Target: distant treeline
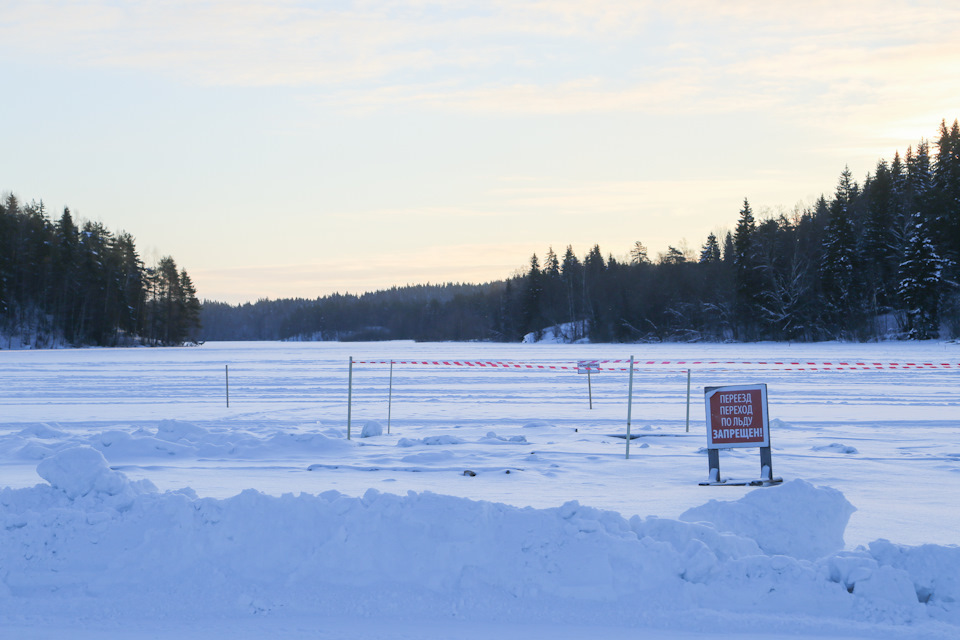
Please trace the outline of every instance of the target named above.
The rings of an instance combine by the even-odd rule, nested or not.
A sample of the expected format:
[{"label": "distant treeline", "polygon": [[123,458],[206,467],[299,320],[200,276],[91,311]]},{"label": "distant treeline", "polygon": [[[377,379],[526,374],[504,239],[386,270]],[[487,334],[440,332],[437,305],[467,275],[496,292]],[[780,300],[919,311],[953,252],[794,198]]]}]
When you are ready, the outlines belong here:
[{"label": "distant treeline", "polygon": [[745,198],[735,230],[720,237],[710,233],[697,254],[674,247],[652,260],[641,242],[634,243],[629,258],[604,257],[597,245],[581,258],[568,246],[561,257],[549,248],[542,261],[534,254],[525,273],[503,281],[481,285],[454,284],[411,286],[361,295],[334,295],[311,300],[267,300],[237,306],[205,301],[201,337],[213,340],[299,339],[304,340],[375,340],[382,339],[515,341],[553,326],[562,326],[565,339],[603,341],[727,340],[866,340],[896,338],[960,337],[960,128],[942,121],[934,153],[925,139],[889,162],[881,160],[861,185],[844,169],[832,197],[822,196],[814,205],[758,220]]},{"label": "distant treeline", "polygon": [[193,284],[186,271],[178,270],[173,258],[165,257],[154,267],[146,268],[138,255],[133,238],[127,233],[113,234],[100,223],[86,221],[78,226],[67,207],[56,222],[49,219],[43,202],[20,203],[15,195],[8,194],[0,199],[0,349],[12,346],[43,347],[62,345],[88,345],[111,346],[129,344],[173,345],[183,343],[199,324],[200,306]]}]

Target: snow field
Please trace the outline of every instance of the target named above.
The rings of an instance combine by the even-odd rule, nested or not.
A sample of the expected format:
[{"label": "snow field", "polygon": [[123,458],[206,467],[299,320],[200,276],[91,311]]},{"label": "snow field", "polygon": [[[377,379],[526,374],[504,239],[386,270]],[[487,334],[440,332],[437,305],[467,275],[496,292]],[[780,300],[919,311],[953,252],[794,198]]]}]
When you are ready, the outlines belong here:
[{"label": "snow field", "polygon": [[794,480],[772,490],[754,490],[735,502],[712,501],[673,520],[624,516],[570,502],[551,509],[524,508],[429,493],[400,496],[369,490],[360,498],[334,493],[271,496],[250,489],[228,499],[198,498],[192,490],[160,493],[146,481],[133,482],[110,467],[98,450],[80,445],[41,461],[38,471],[47,483],[32,488],[0,490],[3,511],[1,616],[13,621],[59,616],[111,617],[121,613],[139,618],[281,613],[298,615],[431,617],[438,614],[460,618],[603,622],[613,616],[629,626],[666,624],[680,611],[740,613],[753,629],[758,622],[779,631],[808,626],[796,618],[830,619],[847,632],[882,631],[886,625],[919,625],[924,634],[949,633],[960,626],[960,549],[935,545],[903,547],[882,540],[855,551],[841,552],[843,529],[853,508],[838,491]]},{"label": "snow field", "polygon": [[[550,632],[556,637],[581,637],[592,628],[612,637],[631,628],[671,639],[702,632],[817,637],[956,637],[960,628],[960,552],[957,541],[956,372],[803,374],[716,372],[695,391],[690,435],[685,432],[685,371],[638,374],[631,460],[624,460],[625,376],[594,376],[595,410],[587,410],[583,377],[522,373],[395,371],[392,433],[386,435],[386,381],[382,370],[355,371],[354,440],[345,440],[345,353],[389,349],[399,358],[461,350],[508,360],[507,345],[387,345],[206,345],[198,349],[0,353],[0,516],[0,624],[24,633],[106,633],[114,624],[131,638],[174,627],[181,637],[236,628],[268,638],[282,628],[295,637],[439,637],[468,637],[467,630],[495,630],[502,638]],[[701,386],[759,381],[770,384],[775,473],[787,483],[765,489],[697,487],[706,472]],[[560,347],[526,346],[523,359],[572,360],[623,355],[623,346]],[[722,451],[723,476],[756,476],[760,458],[755,450]],[[229,359],[232,408],[223,406],[214,374]],[[885,349],[892,358],[901,345],[815,345],[803,351]]]}]

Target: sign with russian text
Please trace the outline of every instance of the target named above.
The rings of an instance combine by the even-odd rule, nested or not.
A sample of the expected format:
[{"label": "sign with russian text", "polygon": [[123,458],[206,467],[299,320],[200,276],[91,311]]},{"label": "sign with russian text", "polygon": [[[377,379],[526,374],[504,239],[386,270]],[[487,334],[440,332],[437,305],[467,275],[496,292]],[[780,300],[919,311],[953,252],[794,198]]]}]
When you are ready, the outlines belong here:
[{"label": "sign with russian text", "polygon": [[583,374],[593,372],[601,372],[600,363],[598,360],[579,360],[577,363],[577,370],[578,374]]},{"label": "sign with russian text", "polygon": [[708,439],[708,449],[736,447],[770,447],[767,405],[767,389],[765,384],[719,387],[709,387],[705,389],[705,397]]}]

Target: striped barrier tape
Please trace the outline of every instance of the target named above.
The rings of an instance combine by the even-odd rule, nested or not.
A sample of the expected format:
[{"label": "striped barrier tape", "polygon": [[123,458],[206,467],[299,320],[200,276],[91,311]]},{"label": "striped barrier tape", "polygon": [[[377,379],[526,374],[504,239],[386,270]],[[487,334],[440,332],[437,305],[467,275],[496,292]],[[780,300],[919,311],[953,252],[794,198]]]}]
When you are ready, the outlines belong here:
[{"label": "striped barrier tape", "polygon": [[[798,371],[891,370],[960,370],[960,363],[910,362],[874,362],[847,360],[815,361],[805,360],[751,361],[734,361],[680,360],[676,361],[662,360],[650,360],[644,361],[634,360],[634,369],[664,368],[697,369],[733,368],[740,369]],[[630,360],[600,360],[598,364],[629,364]],[[610,370],[628,370],[630,367],[617,367]]]},{"label": "striped barrier tape", "polygon": [[[794,361],[676,360],[634,360],[634,370],[684,370],[688,369],[721,371],[742,369],[774,371],[884,371],[907,370],[960,370],[960,363],[910,362],[872,362],[847,360],[815,361]],[[380,365],[391,365],[449,366],[484,369],[506,369],[572,371],[580,372],[628,371],[630,367],[604,365],[630,364],[628,360],[601,360],[579,361],[574,364],[544,364],[504,361],[459,361],[451,360],[433,361],[411,360],[355,360],[353,364]]]},{"label": "striped barrier tape", "polygon": [[452,366],[476,368],[505,368],[539,370],[577,370],[577,366],[553,365],[513,362],[491,361],[427,361],[375,360],[363,361],[354,359],[353,364],[412,365],[445,366]]}]

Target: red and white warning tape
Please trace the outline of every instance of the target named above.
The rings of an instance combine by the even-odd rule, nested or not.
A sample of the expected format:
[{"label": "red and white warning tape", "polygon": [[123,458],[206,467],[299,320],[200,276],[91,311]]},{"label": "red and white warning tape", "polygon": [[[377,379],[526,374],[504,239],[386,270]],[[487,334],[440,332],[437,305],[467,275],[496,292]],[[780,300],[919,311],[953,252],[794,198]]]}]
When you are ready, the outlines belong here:
[{"label": "red and white warning tape", "polygon": [[[960,363],[937,362],[887,362],[845,361],[742,361],[728,360],[724,361],[684,360],[634,360],[633,370],[653,370],[657,369],[672,370],[738,370],[797,371],[858,371],[929,370],[960,370]],[[386,360],[354,360],[353,364],[380,365],[407,365],[448,366],[485,369],[509,369],[593,372],[629,370],[630,359],[581,361],[571,364],[544,364],[502,361],[452,361]],[[625,366],[611,366],[607,365],[629,365]]]},{"label": "red and white warning tape", "polygon": [[368,361],[354,360],[354,364],[410,365],[449,366],[476,368],[503,368],[541,370],[569,370],[576,371],[578,366],[540,364],[496,361],[426,361],[372,360]]},{"label": "red and white warning tape", "polygon": [[[736,361],[730,360],[724,361],[680,360],[676,361],[662,360],[634,360],[634,369],[666,368],[685,369],[742,369],[791,371],[896,370],[960,370],[960,363],[910,362],[872,362],[847,360],[843,361],[832,360],[828,361]],[[629,364],[630,360],[599,360],[596,364]],[[617,367],[616,370],[625,370],[630,367],[623,368]]]}]

